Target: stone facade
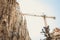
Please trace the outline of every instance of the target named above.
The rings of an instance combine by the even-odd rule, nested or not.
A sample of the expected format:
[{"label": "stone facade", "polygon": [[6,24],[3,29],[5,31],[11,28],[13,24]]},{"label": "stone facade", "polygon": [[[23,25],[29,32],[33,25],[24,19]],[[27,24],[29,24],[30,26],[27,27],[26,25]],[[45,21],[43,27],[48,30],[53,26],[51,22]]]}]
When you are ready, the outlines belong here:
[{"label": "stone facade", "polygon": [[23,17],[19,11],[18,9],[19,5],[16,1],[17,0],[0,0],[0,40],[31,40],[29,36],[28,29],[27,31],[26,19],[23,19]]},{"label": "stone facade", "polygon": [[60,29],[59,28],[55,28],[51,34],[52,40],[60,40]]}]

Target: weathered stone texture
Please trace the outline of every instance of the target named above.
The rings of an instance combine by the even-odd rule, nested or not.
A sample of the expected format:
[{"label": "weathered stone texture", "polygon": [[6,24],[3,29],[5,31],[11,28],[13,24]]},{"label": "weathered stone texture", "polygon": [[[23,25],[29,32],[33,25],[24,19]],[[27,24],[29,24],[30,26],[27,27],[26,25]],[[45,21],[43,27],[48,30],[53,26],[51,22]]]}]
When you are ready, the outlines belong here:
[{"label": "weathered stone texture", "polygon": [[18,4],[16,1],[17,0],[0,0],[0,40],[31,40],[29,36],[29,35],[26,25],[26,20],[23,20],[23,17],[19,11],[18,8],[19,5]]},{"label": "weathered stone texture", "polygon": [[52,40],[60,40],[60,29],[59,28],[55,28],[51,34]]}]

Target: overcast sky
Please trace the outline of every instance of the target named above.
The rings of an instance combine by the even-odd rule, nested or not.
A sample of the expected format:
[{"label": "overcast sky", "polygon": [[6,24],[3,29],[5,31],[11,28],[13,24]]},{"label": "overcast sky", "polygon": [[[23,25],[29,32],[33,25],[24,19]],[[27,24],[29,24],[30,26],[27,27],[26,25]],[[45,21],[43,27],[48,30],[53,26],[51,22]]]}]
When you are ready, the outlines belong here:
[{"label": "overcast sky", "polygon": [[[60,0],[18,0],[18,1],[20,4],[20,10],[22,13],[33,14],[39,15],[43,15],[43,13],[49,16],[55,16],[56,18],[56,20],[51,19],[47,19],[47,22],[50,27],[51,32],[55,27],[56,27],[60,28]],[[41,32],[40,34],[42,27],[43,29],[44,23],[44,22],[43,18],[38,17],[26,16],[25,16],[27,20],[27,28],[29,32],[30,36],[32,40],[40,40],[40,38],[43,38]]]}]

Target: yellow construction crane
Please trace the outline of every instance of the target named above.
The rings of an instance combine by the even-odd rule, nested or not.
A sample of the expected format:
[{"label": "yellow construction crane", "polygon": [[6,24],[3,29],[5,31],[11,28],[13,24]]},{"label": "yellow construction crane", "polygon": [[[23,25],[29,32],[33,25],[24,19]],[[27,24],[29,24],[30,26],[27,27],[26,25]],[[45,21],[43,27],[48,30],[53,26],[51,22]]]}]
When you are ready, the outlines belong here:
[{"label": "yellow construction crane", "polygon": [[46,19],[46,18],[50,18],[54,19],[56,18],[52,16],[40,15],[36,15],[28,14],[24,14],[22,13],[21,15],[33,16],[38,17],[43,17],[45,25],[46,28],[48,25]]},{"label": "yellow construction crane", "polygon": [[[44,35],[46,38],[46,40],[51,40],[51,37],[49,31],[49,25],[47,23],[46,18],[50,18],[55,19],[55,17],[51,16],[42,15],[38,15],[26,14],[20,14],[24,16],[25,15],[30,16],[41,17],[44,19],[45,26],[43,30],[42,28],[42,33],[44,33]],[[45,30],[45,31],[44,32],[44,30]]]}]

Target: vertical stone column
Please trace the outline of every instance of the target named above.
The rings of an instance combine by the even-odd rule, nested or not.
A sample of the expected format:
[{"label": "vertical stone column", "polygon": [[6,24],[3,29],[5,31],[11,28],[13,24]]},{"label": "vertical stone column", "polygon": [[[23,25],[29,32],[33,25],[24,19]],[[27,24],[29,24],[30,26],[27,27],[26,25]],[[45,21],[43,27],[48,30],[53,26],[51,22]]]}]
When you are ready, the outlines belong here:
[{"label": "vertical stone column", "polygon": [[[0,0],[0,40],[29,40],[30,39],[28,34],[29,34],[27,30],[26,25],[23,19],[23,17],[20,12],[21,11],[17,10],[19,5],[18,4],[16,1],[17,0]],[[4,2],[3,3],[3,1],[4,1]]]}]

